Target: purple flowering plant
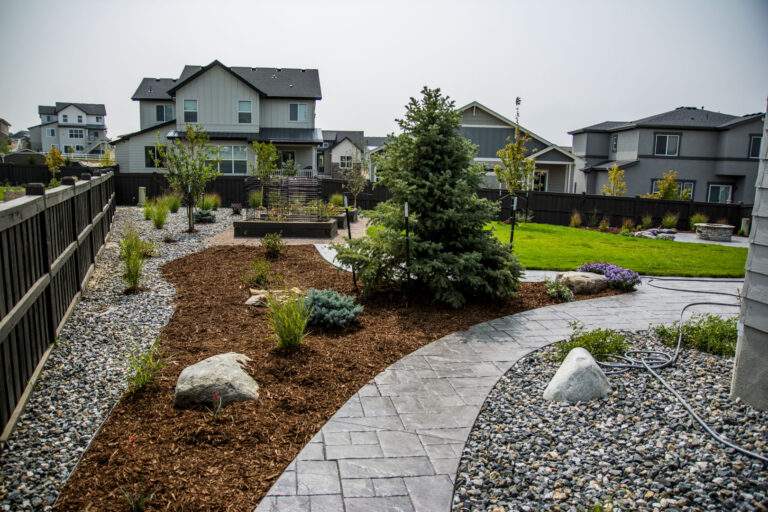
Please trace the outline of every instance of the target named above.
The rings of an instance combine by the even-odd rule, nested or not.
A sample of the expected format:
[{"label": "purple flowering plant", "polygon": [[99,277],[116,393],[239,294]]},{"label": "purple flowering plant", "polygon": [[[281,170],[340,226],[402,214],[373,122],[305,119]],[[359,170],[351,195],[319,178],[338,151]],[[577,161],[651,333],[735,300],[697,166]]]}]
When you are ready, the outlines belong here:
[{"label": "purple flowering plant", "polygon": [[593,262],[582,265],[578,270],[584,272],[590,272],[604,275],[608,280],[609,287],[631,292],[640,283],[640,279],[638,273],[613,264],[600,262]]}]

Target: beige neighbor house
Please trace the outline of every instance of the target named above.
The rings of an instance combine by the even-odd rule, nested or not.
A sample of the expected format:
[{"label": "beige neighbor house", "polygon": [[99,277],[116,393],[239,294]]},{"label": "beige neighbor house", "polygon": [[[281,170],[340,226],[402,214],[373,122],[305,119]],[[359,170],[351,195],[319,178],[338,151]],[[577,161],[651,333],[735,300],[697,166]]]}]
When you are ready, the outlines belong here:
[{"label": "beige neighbor house", "polygon": [[575,192],[575,170],[581,166],[581,161],[568,148],[556,145],[524,127],[517,125],[514,121],[483,105],[476,100],[458,109],[462,116],[460,128],[462,134],[479,147],[475,162],[482,163],[488,171],[485,178],[484,188],[501,188],[492,167],[500,161],[496,152],[514,139],[516,126],[530,138],[526,144],[528,150],[527,156],[534,159],[536,166],[535,174],[531,186],[531,190],[554,192]]},{"label": "beige neighbor house", "polygon": [[219,148],[219,171],[225,175],[246,175],[249,167],[255,164],[255,157],[250,144],[255,141],[270,142],[276,144],[281,161],[293,160],[303,176],[316,176],[318,147],[323,143],[321,131],[315,127],[315,105],[322,98],[318,71],[314,69],[302,69],[251,67],[229,67],[216,60],[205,66],[186,65],[178,78],[143,78],[131,99],[139,103],[140,130],[120,137],[113,142],[120,172],[156,172],[155,146],[168,141],[183,138],[188,125],[200,125],[208,135],[211,143]]}]

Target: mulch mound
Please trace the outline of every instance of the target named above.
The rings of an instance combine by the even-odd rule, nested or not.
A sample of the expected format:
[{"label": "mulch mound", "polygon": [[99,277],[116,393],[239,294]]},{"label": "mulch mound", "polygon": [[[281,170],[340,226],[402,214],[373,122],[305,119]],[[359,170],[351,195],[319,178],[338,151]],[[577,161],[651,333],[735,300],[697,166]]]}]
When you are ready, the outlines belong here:
[{"label": "mulch mound", "polygon": [[[301,449],[347,399],[374,376],[406,354],[445,335],[483,321],[553,303],[541,283],[523,283],[518,297],[506,303],[476,304],[457,310],[422,302],[403,303],[397,296],[362,299],[365,308],[358,328],[340,332],[311,332],[300,350],[289,354],[277,352],[264,310],[243,305],[249,294],[241,280],[253,259],[264,255],[262,247],[229,246],[212,248],[166,264],[162,273],[177,288],[176,310],[169,324],[162,331],[159,342],[165,365],[151,386],[133,395],[126,395],[112,412],[62,492],[56,508],[62,510],[122,511],[128,509],[128,496],[151,496],[145,510],[251,510]],[[248,371],[261,387],[259,401],[231,404],[214,417],[211,411],[176,410],[173,406],[174,387],[182,369],[212,355],[231,351],[243,353],[252,359]],[[355,295],[350,274],[333,268],[310,246],[289,246],[271,268],[284,276],[284,287],[327,288]]]}]

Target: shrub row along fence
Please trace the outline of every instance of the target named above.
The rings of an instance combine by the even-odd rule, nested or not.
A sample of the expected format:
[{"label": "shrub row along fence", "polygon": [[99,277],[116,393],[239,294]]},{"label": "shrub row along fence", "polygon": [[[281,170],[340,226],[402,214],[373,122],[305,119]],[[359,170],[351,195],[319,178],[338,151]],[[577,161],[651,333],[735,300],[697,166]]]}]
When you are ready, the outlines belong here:
[{"label": "shrub row along fence", "polygon": [[[43,165],[24,165],[5,163],[0,163],[0,184],[19,185],[24,185],[28,183],[42,183],[47,184],[50,180],[52,176],[48,168]],[[80,165],[72,165],[60,169],[59,174],[60,177],[72,176],[77,177],[84,173],[93,174],[96,169]],[[117,166],[112,167],[102,167],[97,169],[100,173],[113,172],[117,170]]]},{"label": "shrub row along fence", "polygon": [[0,204],[0,328],[0,429],[4,429],[1,440],[5,440],[10,433],[15,410],[20,410],[25,401],[30,382],[45,362],[50,347],[77,300],[93,266],[98,251],[103,245],[111,226],[115,208],[114,172],[96,176],[82,174],[80,181],[72,177],[63,178],[64,185],[48,190],[38,184],[28,185],[26,196]]},{"label": "shrub row along fence", "polygon": [[[690,216],[695,213],[704,213],[712,222],[724,219],[729,223],[738,227],[742,218],[751,217],[751,205],[645,199],[637,197],[614,197],[595,195],[543,192],[531,192],[518,195],[518,209],[528,211],[536,222],[568,226],[572,212],[579,211],[585,225],[596,224],[606,217],[612,226],[619,227],[625,219],[631,219],[637,223],[644,215],[651,215],[655,224],[659,224],[663,216],[668,213],[679,214],[679,229],[688,229]],[[117,203],[123,205],[136,205],[139,187],[145,187],[148,198],[160,195],[169,189],[165,177],[159,173],[117,173],[116,178]],[[222,204],[229,205],[234,202],[247,204],[248,190],[254,190],[258,182],[253,178],[230,176],[221,176],[209,184],[208,191],[218,193],[222,199]],[[382,185],[375,186],[369,183],[366,188],[357,198],[358,207],[369,210],[392,196]],[[511,215],[512,200],[507,194],[496,189],[480,189],[479,194],[483,197],[500,202],[500,219],[508,219]],[[345,193],[342,179],[321,179],[321,194],[326,200],[335,193]]]}]

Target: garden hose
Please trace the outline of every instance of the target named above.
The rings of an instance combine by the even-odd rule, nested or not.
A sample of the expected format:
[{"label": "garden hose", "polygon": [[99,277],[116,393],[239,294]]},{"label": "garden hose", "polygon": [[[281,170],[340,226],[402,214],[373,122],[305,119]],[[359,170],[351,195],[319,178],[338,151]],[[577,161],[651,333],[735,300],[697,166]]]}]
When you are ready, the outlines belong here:
[{"label": "garden hose", "polygon": [[[768,466],[768,457],[748,450],[729,441],[716,432],[697,414],[686,400],[666,381],[658,374],[656,370],[675,365],[677,361],[682,348],[684,314],[689,308],[704,305],[711,305],[731,307],[740,307],[739,303],[730,303],[707,301],[688,303],[681,311],[678,326],[678,334],[676,346],[672,353],[654,350],[631,350],[619,356],[614,356],[612,361],[597,363],[604,369],[606,374],[616,374],[636,369],[646,370],[664,386],[711,437],[720,443],[742,454],[760,461]],[[740,295],[736,293],[669,287],[654,283],[654,281],[724,282],[742,283],[740,280],[702,279],[659,278],[653,277],[645,283],[653,288],[690,293],[697,293],[735,297],[740,302]]]}]

